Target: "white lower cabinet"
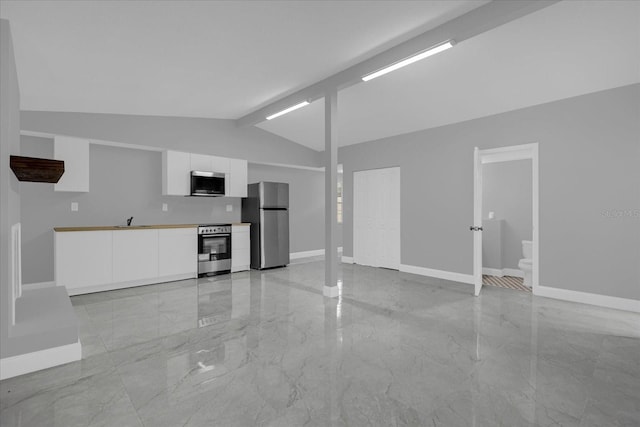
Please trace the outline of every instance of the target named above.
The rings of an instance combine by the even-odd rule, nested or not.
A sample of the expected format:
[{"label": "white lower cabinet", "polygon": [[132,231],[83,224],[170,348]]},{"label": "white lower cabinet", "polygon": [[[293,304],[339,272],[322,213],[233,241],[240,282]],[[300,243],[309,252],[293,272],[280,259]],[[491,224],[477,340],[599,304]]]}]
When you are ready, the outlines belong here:
[{"label": "white lower cabinet", "polygon": [[56,284],[67,288],[69,294],[74,295],[189,278],[197,278],[197,230],[194,226],[182,228],[167,228],[91,231],[67,231],[55,233],[55,264]]},{"label": "white lower cabinet", "polygon": [[158,229],[158,248],[159,276],[170,276],[188,273],[197,274],[197,233],[194,228],[178,228],[174,229]]},{"label": "white lower cabinet", "polygon": [[250,266],[250,225],[232,225],[232,240],[231,244],[232,252],[232,264],[231,271],[234,272],[249,270]]},{"label": "white lower cabinet", "polygon": [[55,272],[57,285],[65,285],[71,295],[74,289],[110,284],[113,282],[112,245],[113,231],[87,231],[83,232],[73,232],[55,233]]},{"label": "white lower cabinet", "polygon": [[152,229],[150,230],[124,230],[113,231],[113,282],[127,282],[149,278],[158,277],[158,229]]}]

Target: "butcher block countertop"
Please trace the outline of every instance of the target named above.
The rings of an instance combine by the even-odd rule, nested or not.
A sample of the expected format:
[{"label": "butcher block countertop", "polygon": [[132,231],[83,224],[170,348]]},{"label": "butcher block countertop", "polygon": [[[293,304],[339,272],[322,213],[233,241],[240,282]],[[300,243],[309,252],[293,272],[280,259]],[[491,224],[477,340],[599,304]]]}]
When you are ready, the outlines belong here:
[{"label": "butcher block countertop", "polygon": [[196,224],[157,224],[159,225],[115,226],[96,226],[74,227],[55,227],[53,231],[60,232],[91,231],[108,231],[131,230],[160,229],[185,228],[195,228],[199,226]]}]

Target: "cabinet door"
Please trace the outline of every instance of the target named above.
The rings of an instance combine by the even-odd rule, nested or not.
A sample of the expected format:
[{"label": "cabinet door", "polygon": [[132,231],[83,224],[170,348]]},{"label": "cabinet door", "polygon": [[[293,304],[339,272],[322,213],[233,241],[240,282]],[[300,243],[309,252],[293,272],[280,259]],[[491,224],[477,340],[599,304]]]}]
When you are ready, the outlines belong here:
[{"label": "cabinet door", "polygon": [[174,195],[185,196],[190,194],[190,179],[191,161],[189,153],[173,151],[165,151],[163,154],[163,195]]},{"label": "cabinet door", "polygon": [[211,155],[212,163],[212,171],[215,172],[221,173],[225,173],[225,174],[230,172],[230,159],[224,157],[212,156]]},{"label": "cabinet door", "polygon": [[79,231],[75,232],[55,232],[55,267],[56,285],[64,286],[68,289],[82,288],[94,285],[108,284],[112,282],[112,231]]},{"label": "cabinet door", "polygon": [[154,278],[158,276],[158,229],[152,229],[150,230],[119,230],[113,231],[113,280],[115,283]]},{"label": "cabinet door", "polygon": [[75,138],[56,136],[54,140],[54,159],[64,161],[64,173],[58,182],[54,186],[54,191],[83,192],[89,192],[89,141],[81,139]]},{"label": "cabinet door", "polygon": [[245,270],[249,269],[250,261],[250,230],[249,226],[232,226],[232,272]]},{"label": "cabinet door", "polygon": [[158,241],[159,277],[189,274],[197,276],[197,228],[178,228],[174,229],[159,229]]},{"label": "cabinet door", "polygon": [[247,161],[239,159],[230,159],[229,190],[226,196],[235,197],[247,197]]},{"label": "cabinet door", "polygon": [[212,156],[200,154],[190,153],[190,171],[202,171],[209,172],[213,171]]}]

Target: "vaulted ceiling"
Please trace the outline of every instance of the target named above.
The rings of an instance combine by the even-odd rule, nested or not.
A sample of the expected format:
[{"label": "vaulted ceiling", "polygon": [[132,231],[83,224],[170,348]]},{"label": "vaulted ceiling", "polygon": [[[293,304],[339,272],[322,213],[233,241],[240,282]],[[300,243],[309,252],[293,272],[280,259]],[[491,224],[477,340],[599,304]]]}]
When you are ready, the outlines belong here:
[{"label": "vaulted ceiling", "polygon": [[[253,111],[483,5],[487,1],[227,1],[1,1],[0,16],[11,21],[23,110],[66,111],[237,119]],[[640,81],[640,3],[627,1],[562,1],[457,44],[453,49],[375,80],[352,86],[339,92],[339,145],[351,144],[475,118]],[[323,112],[321,99],[308,107],[257,126],[316,150],[323,150]]]}]

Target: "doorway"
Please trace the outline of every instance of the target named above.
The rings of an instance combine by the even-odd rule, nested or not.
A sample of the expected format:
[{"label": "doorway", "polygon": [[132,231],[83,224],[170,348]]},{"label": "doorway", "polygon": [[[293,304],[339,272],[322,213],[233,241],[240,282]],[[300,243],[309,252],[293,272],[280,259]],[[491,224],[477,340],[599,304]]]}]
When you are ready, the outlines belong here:
[{"label": "doorway", "polygon": [[532,209],[532,233],[531,248],[532,256],[531,289],[534,294],[539,284],[539,220],[538,143],[520,145],[482,150],[476,147],[474,151],[474,224],[469,228],[474,232],[473,245],[473,264],[474,294],[478,296],[483,285],[483,258],[482,254],[483,240],[483,166],[494,163],[531,159]]},{"label": "doorway", "polygon": [[377,169],[354,172],[353,181],[353,198],[354,202],[353,225],[353,251],[354,263],[362,265],[394,269],[400,269],[400,167]]}]

